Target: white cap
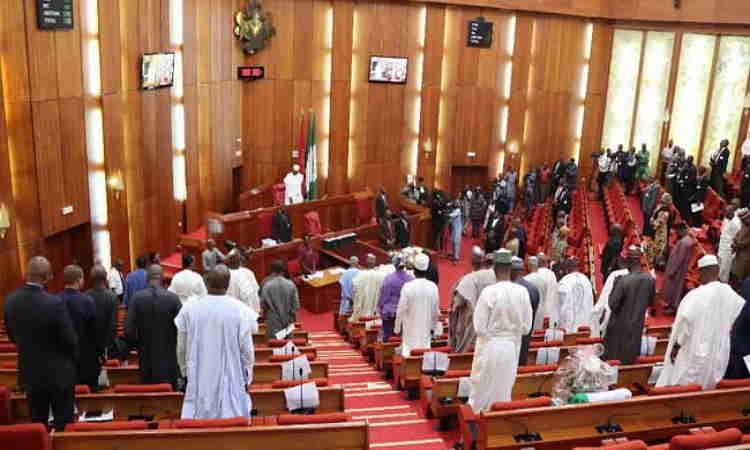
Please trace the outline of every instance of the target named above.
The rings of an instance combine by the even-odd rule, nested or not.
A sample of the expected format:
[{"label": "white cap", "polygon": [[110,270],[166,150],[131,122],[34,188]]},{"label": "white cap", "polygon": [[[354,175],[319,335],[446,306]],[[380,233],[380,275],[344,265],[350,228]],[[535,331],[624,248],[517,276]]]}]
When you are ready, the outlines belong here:
[{"label": "white cap", "polygon": [[292,170],[299,171],[300,169],[300,165],[298,164],[293,164],[292,168],[294,169]]},{"label": "white cap", "polygon": [[714,255],[706,255],[704,256],[698,260],[698,267],[701,268],[717,265],[719,264],[718,258]]},{"label": "white cap", "polygon": [[418,254],[414,259],[414,265],[415,269],[421,271],[425,271],[428,269],[430,260],[428,256],[423,253]]}]

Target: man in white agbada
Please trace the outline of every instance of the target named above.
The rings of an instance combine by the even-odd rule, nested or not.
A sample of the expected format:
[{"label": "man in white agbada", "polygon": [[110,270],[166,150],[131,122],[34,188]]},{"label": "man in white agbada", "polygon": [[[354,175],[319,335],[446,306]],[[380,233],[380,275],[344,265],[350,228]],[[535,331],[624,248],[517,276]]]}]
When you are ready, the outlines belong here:
[{"label": "man in white agbada", "polygon": [[721,282],[728,283],[732,268],[732,264],[734,260],[734,252],[732,249],[732,245],[737,234],[740,230],[742,226],[740,215],[735,206],[730,204],[725,208],[717,254],[720,264],[719,278]]},{"label": "man in white agbada", "polygon": [[[611,271],[606,280],[593,311],[590,325],[591,329],[591,337],[605,337],[606,331],[611,315],[611,310],[609,304],[609,299],[617,279],[629,273],[627,267]],[[618,265],[622,267],[622,257],[618,255]]]},{"label": "man in white agbada", "polygon": [[355,276],[352,283],[354,293],[352,301],[352,311],[349,322],[357,322],[360,317],[371,317],[377,315],[377,307],[383,282],[386,276],[396,270],[391,266],[378,268],[376,258],[373,254],[367,254],[365,263],[366,267]]},{"label": "man in white agbada", "polygon": [[540,253],[535,257],[530,257],[528,262],[529,272],[524,278],[530,282],[539,290],[540,296],[540,302],[533,324],[533,329],[538,330],[543,328],[545,316],[550,318],[550,326],[554,327],[559,321],[559,314],[558,285],[557,278],[553,271],[548,268],[549,259],[544,253]]},{"label": "man in white agbada", "polygon": [[730,354],[730,333],[735,320],[744,306],[745,300],[728,285],[718,280],[719,271],[718,258],[713,255],[707,255],[698,260],[701,285],[691,291],[684,297],[679,305],[669,341],[664,366],[657,383],[657,387],[698,383],[705,389],[713,389],[724,376],[727,368]]},{"label": "man in white agbada", "polygon": [[193,270],[194,262],[194,256],[185,253],[182,258],[182,264],[183,270],[175,274],[172,279],[168,290],[176,294],[184,305],[190,299],[204,296],[207,292],[203,277],[198,273]]},{"label": "man in white agbada", "polygon": [[254,360],[253,334],[258,328],[256,314],[236,299],[225,295],[230,279],[229,269],[222,264],[206,275],[208,295],[187,302],[175,319],[177,330],[177,360],[182,373],[188,378],[181,416],[184,419],[214,419],[238,417],[250,417],[252,406],[249,390],[252,379]]},{"label": "man in white agbada", "polygon": [[522,337],[530,332],[533,319],[533,312],[527,288],[521,285],[511,282],[510,274],[512,255],[506,248],[495,252],[495,271],[498,282],[484,289],[480,297],[474,313],[474,325],[477,335],[475,351],[470,377],[471,391],[468,402],[474,412],[487,411],[494,402],[511,401],[511,393],[516,377]]},{"label": "man in white agbada", "polygon": [[226,263],[230,269],[230,282],[227,291],[227,295],[235,298],[251,308],[256,314],[260,315],[261,310],[259,294],[259,285],[253,271],[243,266],[244,258],[238,249],[234,249],[228,254]]},{"label": "man in white agbada", "polygon": [[589,279],[579,271],[579,261],[575,258],[570,258],[563,263],[563,269],[566,274],[560,281],[559,286],[560,320],[559,327],[564,329],[568,333],[576,332],[580,326],[590,326],[593,308],[593,288]]},{"label": "man in white agbada", "polygon": [[289,172],[285,177],[283,181],[285,186],[285,205],[289,205],[303,202],[302,187],[304,180],[304,176],[300,171],[300,167],[298,164],[294,164],[292,168],[292,172]]},{"label": "man in white agbada", "polygon": [[409,357],[412,349],[419,348],[431,348],[431,332],[435,329],[439,319],[439,290],[435,283],[426,279],[429,262],[429,257],[421,252],[414,260],[414,271],[415,279],[404,284],[402,288],[395,320],[394,332],[402,335],[401,356]]}]

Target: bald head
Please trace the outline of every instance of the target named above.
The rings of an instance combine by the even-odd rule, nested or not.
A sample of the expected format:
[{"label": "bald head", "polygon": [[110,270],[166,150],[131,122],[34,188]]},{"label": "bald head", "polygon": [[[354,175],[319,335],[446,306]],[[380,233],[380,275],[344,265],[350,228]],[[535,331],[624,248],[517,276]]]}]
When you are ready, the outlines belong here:
[{"label": "bald head", "polygon": [[224,295],[229,285],[231,275],[228,267],[224,264],[220,264],[206,274],[206,284],[209,293],[213,295]]},{"label": "bald head", "polygon": [[27,268],[27,281],[31,283],[44,284],[50,280],[51,264],[44,256],[35,256],[30,259]]},{"label": "bald head", "polygon": [[147,277],[149,284],[158,286],[161,284],[163,271],[161,266],[157,264],[153,264],[148,267],[147,272]]}]

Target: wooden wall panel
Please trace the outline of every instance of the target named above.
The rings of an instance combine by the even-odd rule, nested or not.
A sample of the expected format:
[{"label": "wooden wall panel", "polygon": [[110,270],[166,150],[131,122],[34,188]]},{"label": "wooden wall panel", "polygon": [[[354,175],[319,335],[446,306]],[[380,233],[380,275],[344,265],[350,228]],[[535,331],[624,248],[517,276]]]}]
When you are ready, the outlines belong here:
[{"label": "wooden wall panel", "polygon": [[[424,55],[423,84],[421,98],[420,134],[418,160],[418,175],[424,178],[428,186],[434,185],[436,176],[436,144],[438,139],[440,111],[440,102],[444,53],[445,15],[445,7],[440,5],[427,5]],[[430,148],[429,153],[425,148],[426,144]]]}]

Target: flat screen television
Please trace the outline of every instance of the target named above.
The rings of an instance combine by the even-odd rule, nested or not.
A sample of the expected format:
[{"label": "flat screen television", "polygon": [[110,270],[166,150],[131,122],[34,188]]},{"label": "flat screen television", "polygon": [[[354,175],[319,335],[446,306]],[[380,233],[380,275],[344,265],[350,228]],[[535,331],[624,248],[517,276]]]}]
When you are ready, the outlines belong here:
[{"label": "flat screen television", "polygon": [[401,57],[393,57],[371,56],[369,67],[369,81],[376,83],[384,83],[405,84],[407,79],[408,59]]},{"label": "flat screen television", "polygon": [[141,72],[141,88],[147,90],[170,87],[173,85],[174,75],[175,53],[151,53],[142,55]]}]

